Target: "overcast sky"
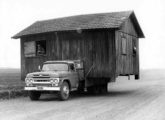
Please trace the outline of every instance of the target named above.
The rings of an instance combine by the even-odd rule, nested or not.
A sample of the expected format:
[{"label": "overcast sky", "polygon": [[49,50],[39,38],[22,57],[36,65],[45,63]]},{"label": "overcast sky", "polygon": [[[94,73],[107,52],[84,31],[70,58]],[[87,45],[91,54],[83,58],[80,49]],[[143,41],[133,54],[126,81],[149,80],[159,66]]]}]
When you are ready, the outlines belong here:
[{"label": "overcast sky", "polygon": [[20,68],[20,39],[11,39],[11,37],[36,21],[61,17],[73,15],[85,14],[96,13],[100,13],[116,11],[134,10],[135,14],[144,33],[146,38],[144,39],[140,39],[140,68],[144,69],[157,68],[165,68],[165,4],[164,0],[0,0],[0,67],[5,67]]}]

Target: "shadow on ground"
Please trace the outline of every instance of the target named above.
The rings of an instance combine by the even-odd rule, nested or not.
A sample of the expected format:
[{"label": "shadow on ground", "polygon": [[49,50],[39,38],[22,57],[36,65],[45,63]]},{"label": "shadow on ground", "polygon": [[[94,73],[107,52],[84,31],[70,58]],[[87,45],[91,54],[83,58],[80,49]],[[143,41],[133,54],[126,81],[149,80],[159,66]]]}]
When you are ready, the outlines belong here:
[{"label": "shadow on ground", "polygon": [[[72,100],[84,98],[89,98],[104,97],[119,97],[124,96],[122,97],[134,94],[136,91],[134,90],[126,90],[128,91],[124,90],[126,91],[109,91],[108,93],[104,94],[90,94],[86,92],[82,93],[74,92],[71,93],[69,100]],[[43,94],[40,99],[39,101],[59,101],[59,100],[56,94]]]}]

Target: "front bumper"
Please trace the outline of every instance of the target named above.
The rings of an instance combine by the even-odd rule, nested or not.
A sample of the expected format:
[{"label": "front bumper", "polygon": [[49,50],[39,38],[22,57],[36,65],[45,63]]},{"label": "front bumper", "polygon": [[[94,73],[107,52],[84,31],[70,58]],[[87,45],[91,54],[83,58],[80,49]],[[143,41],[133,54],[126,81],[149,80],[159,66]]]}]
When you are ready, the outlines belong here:
[{"label": "front bumper", "polygon": [[31,91],[60,91],[60,87],[46,87],[42,86],[39,86],[35,87],[24,87],[24,90]]}]

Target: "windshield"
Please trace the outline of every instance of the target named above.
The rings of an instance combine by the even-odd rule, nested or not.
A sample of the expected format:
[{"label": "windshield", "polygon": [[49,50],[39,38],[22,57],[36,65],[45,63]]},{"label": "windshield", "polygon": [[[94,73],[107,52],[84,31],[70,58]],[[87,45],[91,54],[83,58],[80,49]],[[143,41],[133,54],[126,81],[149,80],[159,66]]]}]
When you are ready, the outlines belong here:
[{"label": "windshield", "polygon": [[42,70],[45,71],[68,71],[68,65],[63,63],[53,63],[51,64],[44,64]]}]

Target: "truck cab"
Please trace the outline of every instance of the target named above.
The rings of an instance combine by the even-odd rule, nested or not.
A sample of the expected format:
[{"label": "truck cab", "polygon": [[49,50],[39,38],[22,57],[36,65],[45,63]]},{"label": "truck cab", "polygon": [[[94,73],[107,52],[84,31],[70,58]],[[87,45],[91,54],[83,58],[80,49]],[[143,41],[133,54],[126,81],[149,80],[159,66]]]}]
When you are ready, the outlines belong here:
[{"label": "truck cab", "polygon": [[26,85],[24,89],[28,91],[29,92],[29,96],[31,100],[37,100],[39,99],[41,94],[47,92],[53,92],[57,93],[59,98],[62,100],[67,100],[69,97],[71,91],[78,90],[78,89],[83,81],[85,81],[84,77],[83,62],[80,60],[68,60],[66,61],[62,60],[60,61],[45,61],[43,65],[41,70],[39,66],[39,70],[41,71],[27,74],[25,81]]}]

